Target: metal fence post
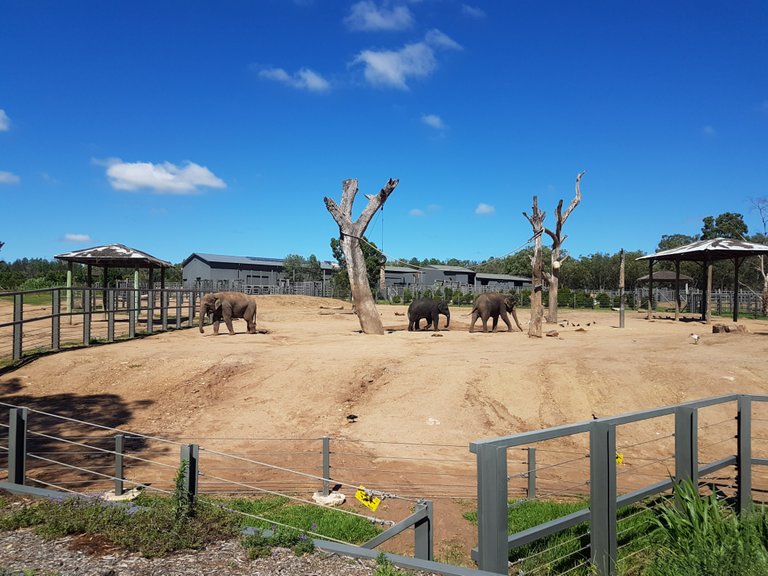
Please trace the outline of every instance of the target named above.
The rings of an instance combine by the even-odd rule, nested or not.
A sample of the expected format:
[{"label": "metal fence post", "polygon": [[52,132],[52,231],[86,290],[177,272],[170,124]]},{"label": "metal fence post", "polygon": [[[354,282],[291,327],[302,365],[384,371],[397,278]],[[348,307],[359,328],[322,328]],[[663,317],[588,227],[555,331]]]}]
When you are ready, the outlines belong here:
[{"label": "metal fence post", "polygon": [[83,299],[82,297],[83,305],[83,342],[84,346],[89,346],[90,344],[92,308],[92,300],[91,302],[92,293],[89,289],[83,288]]},{"label": "metal fence post", "polygon": [[183,297],[183,292],[180,290],[176,290],[176,320],[175,325],[176,329],[181,329],[181,313]]},{"label": "metal fence post", "polygon": [[751,433],[752,405],[750,396],[740,396],[738,400],[738,407],[737,456],[737,507],[739,514],[752,508],[752,462]]},{"label": "metal fence post", "polygon": [[59,288],[54,288],[52,291],[52,309],[51,313],[52,319],[52,323],[51,346],[52,350],[57,351],[60,349],[60,336],[61,314],[61,292]]},{"label": "metal fence post", "polygon": [[196,293],[193,289],[189,294],[188,307],[188,327],[193,327],[194,325],[195,308],[196,300]]},{"label": "metal fence post", "polygon": [[416,504],[416,510],[425,509],[427,516],[414,524],[414,539],[415,544],[414,551],[414,557],[421,559],[431,561],[433,560],[433,503],[430,501],[423,501]]},{"label": "metal fence post", "polygon": [[22,357],[22,345],[23,323],[23,294],[18,293],[13,296],[14,303],[13,322],[13,361],[19,361]]},{"label": "metal fence post", "polygon": [[129,300],[128,305],[128,314],[129,318],[128,335],[129,338],[135,338],[136,334],[137,312],[138,314],[139,303],[138,290],[134,288],[134,290],[126,292]]},{"label": "metal fence post", "polygon": [[151,286],[148,290],[147,307],[147,332],[152,334],[154,330],[154,321],[155,299],[155,291]]},{"label": "metal fence post", "polygon": [[167,290],[163,289],[160,292],[161,321],[161,327],[162,331],[167,331],[168,327],[168,319],[169,297]]},{"label": "metal fence post", "polygon": [[12,408],[9,412],[8,463],[8,479],[9,483],[21,485],[25,485],[26,459],[28,413],[26,408]]},{"label": "metal fence post", "polygon": [[194,504],[198,491],[198,476],[199,454],[199,446],[195,444],[190,444],[181,446],[180,457],[182,462],[187,460],[187,465],[184,473],[183,486],[189,498],[190,503]]},{"label": "metal fence post", "polygon": [[124,464],[123,460],[124,448],[124,434],[116,434],[115,439],[115,486],[114,490],[115,496],[121,496],[124,492]]},{"label": "metal fence post", "polygon": [[328,496],[329,492],[330,466],[330,437],[324,436],[322,439],[322,446],[323,458],[322,471],[323,479],[322,496]]},{"label": "metal fence post", "polygon": [[115,322],[116,300],[116,290],[113,288],[107,290],[107,299],[105,303],[107,307],[107,338],[108,342],[115,342]]},{"label": "metal fence post", "polygon": [[684,480],[691,480],[694,485],[698,485],[698,412],[696,408],[683,406],[676,409],[675,414],[675,478],[677,482]]},{"label": "metal fence post", "polygon": [[536,447],[528,447],[527,452],[528,456],[527,461],[527,481],[528,479],[527,497],[530,501],[536,498]]},{"label": "metal fence post", "polygon": [[602,422],[593,422],[590,434],[590,538],[591,560],[600,576],[610,576],[616,574],[617,547],[616,486],[616,454],[615,425]]},{"label": "metal fence post", "polygon": [[477,447],[478,523],[478,552],[476,560],[481,570],[502,574],[508,574],[508,496],[506,448],[493,445],[481,445]]}]

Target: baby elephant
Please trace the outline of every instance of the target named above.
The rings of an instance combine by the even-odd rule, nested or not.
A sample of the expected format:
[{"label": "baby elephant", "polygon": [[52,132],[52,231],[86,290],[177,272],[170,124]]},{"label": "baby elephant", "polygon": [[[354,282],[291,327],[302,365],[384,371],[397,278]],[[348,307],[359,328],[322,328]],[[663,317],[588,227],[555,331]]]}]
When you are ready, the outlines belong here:
[{"label": "baby elephant", "polygon": [[509,319],[508,312],[512,314],[519,330],[523,331],[516,314],[517,296],[511,294],[491,293],[484,293],[479,295],[475,298],[471,315],[470,327],[469,332],[473,332],[475,324],[478,318],[482,319],[483,327],[483,332],[488,332],[487,322],[489,318],[493,318],[492,331],[496,333],[499,317],[506,323],[509,333],[513,330]]},{"label": "baby elephant", "polygon": [[410,304],[408,310],[409,323],[408,328],[409,331],[419,331],[419,323],[422,318],[427,320],[426,330],[433,326],[434,331],[438,331],[439,314],[446,316],[446,329],[450,323],[450,313],[448,305],[445,301],[438,301],[430,299],[417,299]]},{"label": "baby elephant", "polygon": [[244,318],[247,323],[248,333],[256,334],[256,300],[252,297],[240,292],[217,292],[206,294],[200,300],[199,314],[200,318],[199,331],[204,334],[203,325],[208,314],[212,314],[214,335],[218,335],[219,325],[223,319],[231,336],[235,334],[232,324],[232,318]]}]

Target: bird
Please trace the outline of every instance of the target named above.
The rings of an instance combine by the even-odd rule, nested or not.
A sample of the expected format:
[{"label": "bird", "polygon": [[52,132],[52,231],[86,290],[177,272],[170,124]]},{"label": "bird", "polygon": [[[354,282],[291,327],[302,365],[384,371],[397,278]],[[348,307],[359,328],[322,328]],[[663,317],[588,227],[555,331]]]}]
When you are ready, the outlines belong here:
[{"label": "bird", "polygon": [[701,337],[700,335],[693,333],[692,334],[691,332],[690,337],[693,341],[694,344],[698,344]]},{"label": "bird", "polygon": [[353,423],[357,421],[358,417],[358,416],[354,414],[350,414],[346,416],[346,419],[349,421],[347,422]]}]

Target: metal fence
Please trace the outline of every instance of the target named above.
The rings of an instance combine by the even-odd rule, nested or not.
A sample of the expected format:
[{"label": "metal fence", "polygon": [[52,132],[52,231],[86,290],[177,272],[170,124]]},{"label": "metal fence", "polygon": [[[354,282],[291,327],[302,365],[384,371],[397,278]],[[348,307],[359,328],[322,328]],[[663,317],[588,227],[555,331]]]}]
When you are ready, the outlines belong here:
[{"label": "metal fence", "polygon": [[[762,494],[768,486],[764,472],[753,472],[753,466],[767,466],[768,419],[766,413],[767,396],[729,395],[715,398],[471,443],[470,449],[476,455],[478,480],[478,546],[472,553],[480,568],[498,574],[508,574],[510,567],[510,551],[576,526],[586,524],[585,541],[573,552],[561,554],[556,561],[563,571],[606,576],[616,574],[636,551],[625,542],[619,545],[622,518],[618,512],[632,505],[671,491],[675,482],[687,479],[715,486],[717,490],[732,493],[738,511],[748,510],[755,494]],[[530,479],[533,471],[550,473],[557,467],[564,471],[558,482],[557,494],[582,496],[584,507],[578,511],[521,532],[508,534],[509,482],[521,477]],[[555,442],[561,446],[559,462],[545,464],[529,457],[526,471],[510,475],[509,470],[520,448]],[[629,444],[621,441],[622,432],[629,428],[645,431],[647,437]],[[548,574],[546,567],[539,572],[539,566],[525,568],[525,574]],[[753,487],[753,477],[761,485]]]},{"label": "metal fence", "polygon": [[[307,532],[318,548],[362,558],[377,558],[380,547],[393,539],[411,539],[414,557],[388,553],[389,559],[402,567],[459,576],[492,576],[488,573],[434,561],[434,522],[432,500],[418,494],[420,483],[402,491],[402,477],[387,469],[388,454],[399,454],[402,461],[431,462],[424,454],[429,447],[421,444],[346,441],[327,437],[303,439],[203,438],[197,443],[188,438],[171,439],[129,431],[52,412],[0,402],[0,488],[18,493],[59,499],[76,496],[108,498],[142,491],[169,496],[175,491],[175,474],[184,469],[184,490],[203,505],[218,505],[251,521],[258,521],[274,526],[296,529],[277,520],[266,510],[258,515],[234,511],[220,496],[231,495],[264,497],[280,496],[297,505],[325,507],[309,497],[313,491],[320,496],[342,491],[354,494],[363,489],[366,496],[388,501],[373,512],[353,499],[337,510],[339,514],[358,517],[379,527],[379,534],[360,544],[341,541],[311,530]],[[441,446],[463,454],[462,472],[471,474],[472,459],[463,446]]]},{"label": "metal fence", "polygon": [[[381,534],[360,545],[330,540],[321,534],[312,534],[320,548],[360,557],[376,557],[374,549],[392,537],[403,538],[411,528],[414,557],[391,555],[394,562],[404,567],[462,576],[492,574],[617,574],[632,563],[637,553],[647,549],[650,530],[636,534],[626,524],[629,519],[648,510],[660,495],[669,495],[676,481],[687,479],[734,499],[737,511],[746,510],[768,492],[768,397],[736,394],[470,443],[469,453],[466,446],[318,438],[166,438],[124,430],[112,425],[116,417],[95,407],[89,412],[83,402],[65,414],[0,402],[0,465],[1,488],[51,497],[79,494],[100,495],[111,488],[114,495],[135,488],[171,495],[181,460],[190,463],[184,486],[195,495],[280,495],[298,504],[317,505],[307,494],[353,493],[365,486],[365,494],[387,500],[388,505],[373,513],[354,502],[340,513],[360,516],[382,528]],[[479,570],[433,562],[433,500],[441,498],[472,500],[472,492],[477,496],[477,548],[472,552]],[[529,500],[553,498],[583,503],[581,510],[510,535],[507,522],[510,509]],[[546,539],[567,529],[582,526],[575,551],[560,550]],[[509,556],[524,546],[543,540],[543,545],[523,558]],[[102,420],[87,422],[74,416],[83,411]],[[555,560],[545,560],[541,553],[554,550]],[[640,503],[644,507],[638,512],[624,513]],[[266,515],[253,518],[275,523]]]},{"label": "metal fence", "polygon": [[21,360],[24,356],[76,346],[86,346],[101,342],[110,342],[139,335],[193,326],[198,292],[180,289],[112,288],[89,287],[55,288],[0,294],[0,364]]}]

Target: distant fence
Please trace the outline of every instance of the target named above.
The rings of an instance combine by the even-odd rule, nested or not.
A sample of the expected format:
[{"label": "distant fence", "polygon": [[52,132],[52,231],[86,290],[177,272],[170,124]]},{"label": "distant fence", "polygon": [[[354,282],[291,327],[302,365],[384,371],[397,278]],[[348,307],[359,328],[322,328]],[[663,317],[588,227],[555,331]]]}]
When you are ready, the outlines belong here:
[{"label": "distant fence", "polygon": [[82,346],[134,337],[138,335],[189,327],[193,326],[198,292],[180,289],[149,289],[85,287],[67,288],[58,287],[31,291],[0,293],[0,364],[20,360],[26,355],[59,350],[69,347]]}]

